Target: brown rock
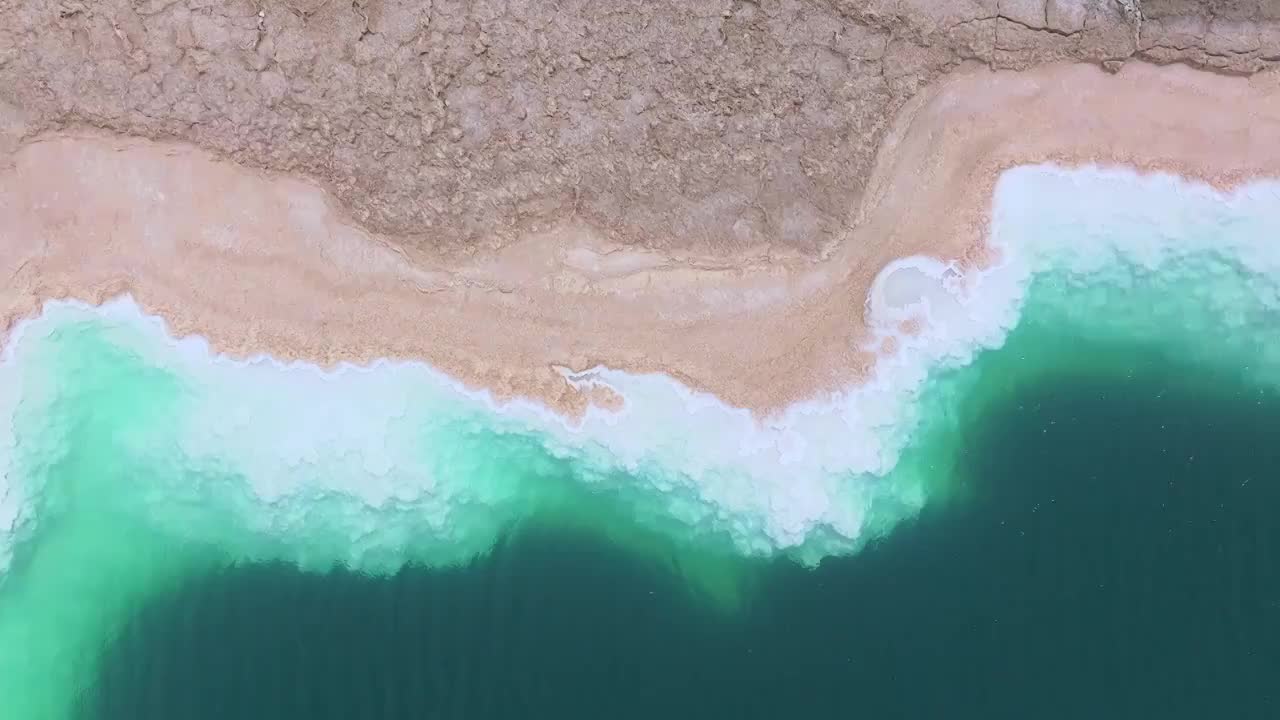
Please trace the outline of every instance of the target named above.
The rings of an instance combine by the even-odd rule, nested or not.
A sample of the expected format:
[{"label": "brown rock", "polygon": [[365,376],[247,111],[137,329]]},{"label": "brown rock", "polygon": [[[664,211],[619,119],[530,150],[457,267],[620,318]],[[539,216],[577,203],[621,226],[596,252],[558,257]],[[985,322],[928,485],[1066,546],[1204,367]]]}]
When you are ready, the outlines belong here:
[{"label": "brown rock", "polygon": [[1097,3],[1093,0],[1047,0],[1045,13],[1046,19],[1046,27],[1061,33],[1075,33],[1083,30],[1091,9],[1096,9]]}]

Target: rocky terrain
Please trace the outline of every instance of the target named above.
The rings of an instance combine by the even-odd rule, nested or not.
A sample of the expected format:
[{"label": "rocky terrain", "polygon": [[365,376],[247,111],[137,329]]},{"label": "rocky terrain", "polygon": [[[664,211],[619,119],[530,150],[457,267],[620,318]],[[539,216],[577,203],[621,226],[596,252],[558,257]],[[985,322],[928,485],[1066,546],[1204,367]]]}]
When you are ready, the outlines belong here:
[{"label": "rocky terrain", "polygon": [[729,253],[767,243],[815,254],[839,241],[863,192],[880,143],[896,111],[937,77],[968,64],[1017,69],[1063,59],[1095,63],[1113,71],[1132,58],[1244,74],[1266,70],[1280,61],[1280,2],[1267,0],[285,0],[0,0],[0,136],[8,147],[58,129],[91,126],[129,135],[188,141],[249,166],[306,175],[329,187],[355,220],[372,230],[459,253],[503,245],[519,234],[570,221],[587,225],[610,240],[653,247]]}]

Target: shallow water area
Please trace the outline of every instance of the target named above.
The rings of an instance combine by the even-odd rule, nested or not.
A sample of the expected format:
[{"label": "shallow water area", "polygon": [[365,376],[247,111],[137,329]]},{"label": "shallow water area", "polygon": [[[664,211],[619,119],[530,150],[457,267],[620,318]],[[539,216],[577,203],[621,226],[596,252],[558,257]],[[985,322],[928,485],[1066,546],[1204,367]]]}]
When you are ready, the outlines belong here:
[{"label": "shallow water area", "polygon": [[[1263,717],[1275,714],[1266,680],[1277,668],[1275,545],[1276,456],[1266,448],[1280,417],[1280,346],[1269,337],[1280,318],[1280,265],[1268,239],[1280,216],[1276,186],[1259,182],[1229,196],[1164,176],[1037,167],[1008,172],[996,196],[993,239],[1005,262],[972,278],[936,263],[909,261],[888,270],[871,299],[877,331],[899,343],[872,381],[824,402],[801,403],[767,425],[662,376],[634,376],[603,368],[591,375],[623,396],[627,406],[568,423],[525,402],[501,406],[418,363],[387,363],[324,374],[313,367],[213,357],[199,339],[174,340],[126,299],[100,308],[55,302],[11,340],[0,374],[3,486],[0,490],[0,692],[7,718],[700,716],[1061,717],[1138,715]],[[919,332],[892,335],[908,315]]]}]

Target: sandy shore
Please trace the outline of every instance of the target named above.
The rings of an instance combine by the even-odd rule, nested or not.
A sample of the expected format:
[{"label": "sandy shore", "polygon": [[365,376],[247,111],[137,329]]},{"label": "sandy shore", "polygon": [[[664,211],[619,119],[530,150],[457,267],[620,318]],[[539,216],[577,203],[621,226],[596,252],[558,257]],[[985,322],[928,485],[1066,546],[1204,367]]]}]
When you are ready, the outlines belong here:
[{"label": "sandy shore", "polygon": [[233,356],[263,353],[327,364],[387,357],[422,359],[465,382],[504,397],[527,395],[571,413],[588,401],[565,381],[557,368],[584,369],[599,364],[639,372],[663,371],[738,406],[765,413],[865,377],[876,356],[857,349],[868,336],[863,317],[868,289],[879,270],[894,259],[924,253],[974,268],[989,260],[982,244],[993,185],[1002,169],[1028,162],[1119,164],[1174,171],[1225,186],[1262,175],[1280,175],[1280,76],[1223,77],[1182,67],[1128,64],[1115,76],[1086,65],[1046,67],[1030,72],[961,72],[908,105],[880,150],[862,207],[850,208],[847,237],[822,260],[762,247],[734,257],[700,257],[608,246],[584,226],[525,239],[496,253],[448,256],[406,251],[396,238],[372,235],[348,220],[323,189],[301,180],[247,170],[188,147],[97,135],[48,135],[24,144],[3,160],[0,195],[0,323],[6,329],[50,298],[104,299],[127,291],[180,334],[199,333]]}]

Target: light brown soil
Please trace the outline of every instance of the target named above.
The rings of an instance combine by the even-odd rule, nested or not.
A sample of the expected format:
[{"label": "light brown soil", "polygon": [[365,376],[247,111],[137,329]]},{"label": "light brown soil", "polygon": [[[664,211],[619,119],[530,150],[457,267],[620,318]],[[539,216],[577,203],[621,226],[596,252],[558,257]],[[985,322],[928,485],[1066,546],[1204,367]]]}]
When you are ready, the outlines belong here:
[{"label": "light brown soil", "polygon": [[865,337],[864,302],[874,274],[895,258],[924,253],[980,266],[993,181],[1004,168],[1029,161],[1087,162],[1170,169],[1228,186],[1250,177],[1280,173],[1280,76],[1224,77],[1179,66],[1161,68],[1132,61],[1114,75],[1090,65],[1065,64],[1020,71],[971,70],[954,74],[904,105],[882,138],[858,204],[847,213],[849,227],[822,261],[776,243],[733,254],[635,248],[585,224],[564,224],[552,232],[527,235],[496,250],[473,250],[470,258],[364,229],[319,187],[298,178],[253,170],[182,143],[157,143],[100,133],[46,134],[19,146],[0,179],[0,320],[7,326],[53,296],[97,300],[128,290],[182,333],[201,332],[222,350],[330,362],[391,356],[423,359],[475,386],[538,398],[569,413],[589,400],[571,389],[556,368],[584,369],[598,363],[638,371],[664,371],[730,402],[765,412],[852,382],[874,358],[855,349]]}]

